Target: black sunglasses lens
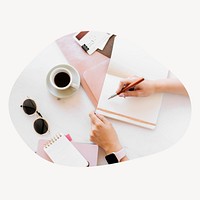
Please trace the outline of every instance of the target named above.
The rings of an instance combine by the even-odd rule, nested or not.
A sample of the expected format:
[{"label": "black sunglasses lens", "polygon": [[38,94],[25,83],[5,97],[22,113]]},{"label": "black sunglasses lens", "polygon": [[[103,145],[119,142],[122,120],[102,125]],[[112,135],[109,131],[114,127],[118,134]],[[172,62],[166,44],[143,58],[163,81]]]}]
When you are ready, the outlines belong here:
[{"label": "black sunglasses lens", "polygon": [[25,113],[29,115],[33,114],[34,112],[35,114],[36,108],[36,104],[33,100],[29,99],[27,99],[23,102],[23,106],[22,106]]},{"label": "black sunglasses lens", "polygon": [[46,133],[48,129],[48,125],[46,121],[44,119],[41,118],[37,119],[34,123],[34,128],[37,133],[42,134]]}]

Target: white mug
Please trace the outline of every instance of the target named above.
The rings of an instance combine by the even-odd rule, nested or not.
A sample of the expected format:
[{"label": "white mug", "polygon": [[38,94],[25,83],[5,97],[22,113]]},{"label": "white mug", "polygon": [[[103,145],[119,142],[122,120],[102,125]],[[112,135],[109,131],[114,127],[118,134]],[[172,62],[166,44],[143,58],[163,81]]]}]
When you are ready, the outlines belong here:
[{"label": "white mug", "polygon": [[71,87],[75,89],[78,89],[79,85],[78,85],[74,83],[73,82],[73,77],[70,71],[61,65],[61,66],[56,67],[51,73],[50,76],[50,82],[53,87],[58,90],[65,90]]}]

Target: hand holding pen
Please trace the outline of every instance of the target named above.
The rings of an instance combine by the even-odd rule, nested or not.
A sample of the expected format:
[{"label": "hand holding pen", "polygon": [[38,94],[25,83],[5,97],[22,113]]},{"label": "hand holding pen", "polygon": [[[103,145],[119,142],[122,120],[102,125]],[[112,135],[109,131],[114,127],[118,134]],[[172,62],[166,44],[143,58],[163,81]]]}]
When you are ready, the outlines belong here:
[{"label": "hand holding pen", "polygon": [[142,78],[135,76],[133,76],[128,78],[120,80],[119,86],[116,92],[115,96],[124,97],[146,97],[156,93],[170,93],[179,94],[183,95],[188,96],[188,94],[182,83],[177,79],[172,79],[166,78],[168,79],[149,80],[145,79],[138,83],[133,87],[130,89],[128,89],[124,88],[132,83],[133,85],[137,80],[142,79]]},{"label": "hand holding pen", "polygon": [[136,78],[131,78],[130,80],[130,78],[122,80],[121,82],[120,80],[120,84],[118,89],[115,94],[109,97],[108,99],[110,99],[118,95],[121,96],[125,97],[125,93],[126,94],[131,91],[134,91],[136,86],[143,81],[144,81],[144,78],[138,77]]}]

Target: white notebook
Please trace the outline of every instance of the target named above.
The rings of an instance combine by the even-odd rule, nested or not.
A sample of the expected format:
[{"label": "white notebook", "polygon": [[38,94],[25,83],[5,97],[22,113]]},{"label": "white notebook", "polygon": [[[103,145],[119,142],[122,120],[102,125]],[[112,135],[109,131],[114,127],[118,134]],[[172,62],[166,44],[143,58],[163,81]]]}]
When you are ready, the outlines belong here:
[{"label": "white notebook", "polygon": [[44,147],[44,150],[48,155],[54,163],[70,166],[77,167],[86,167],[88,166],[88,162],[87,161],[82,155],[73,145],[64,135],[59,133],[60,134],[57,134],[50,140],[48,142]]},{"label": "white notebook", "polygon": [[111,59],[110,61],[100,97],[97,107],[96,112],[105,116],[147,128],[154,129],[156,126],[162,101],[163,94],[154,94],[150,96],[146,97],[135,97],[123,98],[118,96],[108,100],[108,96],[109,97],[114,94],[118,87],[121,79],[134,75],[147,79],[152,80],[167,78],[168,74],[168,70],[162,65],[157,61],[147,54],[146,52],[132,44],[125,41],[117,36],[114,43]]}]

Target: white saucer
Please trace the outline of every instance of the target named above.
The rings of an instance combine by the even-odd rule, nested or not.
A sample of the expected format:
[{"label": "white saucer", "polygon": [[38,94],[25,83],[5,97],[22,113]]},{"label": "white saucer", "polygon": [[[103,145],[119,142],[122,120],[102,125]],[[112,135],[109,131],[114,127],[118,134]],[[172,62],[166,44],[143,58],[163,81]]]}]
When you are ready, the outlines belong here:
[{"label": "white saucer", "polygon": [[50,93],[56,97],[59,98],[65,98],[70,96],[74,94],[77,90],[77,89],[71,87],[61,91],[60,89],[60,91],[54,88],[50,83],[50,75],[52,71],[56,68],[61,67],[63,67],[67,69],[71,72],[73,79],[73,83],[74,83],[79,86],[80,86],[80,77],[78,71],[73,67],[69,65],[65,64],[61,64],[61,65],[56,66],[50,70],[48,74],[47,75],[46,81],[47,87]]}]

